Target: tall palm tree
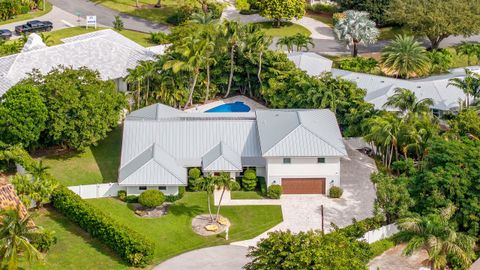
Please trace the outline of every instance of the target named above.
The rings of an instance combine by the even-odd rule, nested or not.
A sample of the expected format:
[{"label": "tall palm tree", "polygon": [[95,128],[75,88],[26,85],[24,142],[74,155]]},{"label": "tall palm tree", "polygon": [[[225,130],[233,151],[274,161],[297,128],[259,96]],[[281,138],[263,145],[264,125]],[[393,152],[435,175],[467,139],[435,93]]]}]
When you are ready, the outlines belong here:
[{"label": "tall palm tree", "polygon": [[302,51],[304,48],[307,52],[310,48],[310,46],[313,47],[316,45],[313,42],[312,38],[306,35],[301,33],[298,33],[293,36],[293,43],[296,47],[297,52],[298,51]]},{"label": "tall palm tree", "polygon": [[272,37],[268,36],[255,24],[249,24],[245,26],[245,39],[244,50],[247,57],[253,64],[257,64],[257,78],[260,85],[260,90],[262,87],[262,80],[261,75],[262,71],[263,57],[266,52],[267,52],[269,47],[272,42]]},{"label": "tall palm tree", "polygon": [[230,72],[228,82],[227,91],[224,97],[225,99],[230,93],[233,79],[235,64],[235,52],[238,47],[242,37],[242,32],[243,28],[240,24],[234,21],[225,21],[225,34],[227,41],[229,50],[230,58]]},{"label": "tall palm tree", "polygon": [[429,70],[430,66],[430,62],[425,48],[411,36],[397,35],[395,40],[393,41],[383,49],[380,62],[387,74],[393,74],[398,77],[407,78],[426,74]]},{"label": "tall palm tree", "polygon": [[231,178],[230,177],[229,173],[223,173],[219,176],[215,176],[216,178],[215,183],[218,189],[222,189],[222,191],[217,208],[216,218],[217,222],[219,220],[219,216],[221,205],[225,191],[231,189],[235,180]]},{"label": "tall palm tree", "polygon": [[433,103],[432,99],[428,98],[418,100],[414,92],[408,89],[402,88],[396,88],[394,95],[390,96],[387,101],[383,106],[384,108],[389,107],[398,108],[404,115],[408,112],[418,113],[422,112],[426,112],[430,111],[430,107],[434,104]]},{"label": "tall palm tree", "polygon": [[401,120],[394,114],[388,112],[378,116],[373,117],[368,120],[367,125],[370,128],[364,138],[366,141],[374,144],[380,153],[382,158],[382,161],[385,167],[390,168],[394,153],[396,157],[398,154],[398,136],[401,125]]},{"label": "tall palm tree", "polygon": [[136,91],[134,92],[136,92],[133,96],[134,102],[136,105],[136,109],[140,108],[141,93],[142,87],[143,77],[144,79],[143,74],[140,68],[138,66],[135,68],[131,69],[127,69],[128,73],[127,77],[125,78],[125,82],[131,85],[135,85]]},{"label": "tall palm tree", "polygon": [[469,235],[456,231],[452,225],[450,220],[455,212],[455,207],[451,205],[441,210],[440,214],[432,214],[418,217],[404,218],[397,223],[401,230],[407,232],[411,237],[404,251],[405,255],[410,255],[415,251],[419,249],[425,249],[428,254],[430,262],[430,266],[432,270],[443,269],[448,265],[450,256],[453,256],[466,267],[470,265],[475,256],[474,249],[476,239]]},{"label": "tall palm tree", "polygon": [[368,45],[373,44],[377,41],[380,33],[376,27],[375,22],[369,19],[369,15],[367,12],[359,11],[349,10],[345,12],[345,16],[336,23],[334,27],[334,31],[336,39],[346,44],[348,47],[353,46],[352,56],[355,57],[358,55],[358,44]]},{"label": "tall palm tree", "polygon": [[149,105],[150,91],[151,81],[157,76],[158,72],[157,67],[154,61],[140,61],[138,66],[139,72],[143,75],[143,79],[146,83],[146,89],[145,87],[146,92],[144,97],[141,98],[144,100],[144,105],[147,106]]},{"label": "tall palm tree", "polygon": [[[455,52],[456,50],[457,55],[466,55],[467,57],[467,62],[470,67],[471,63],[471,58],[476,55],[480,49],[480,44],[476,43],[468,42],[463,41],[461,44],[455,47]],[[477,60],[480,61],[480,59]]]},{"label": "tall palm tree", "polygon": [[205,176],[207,177],[202,177],[197,180],[200,187],[202,191],[205,191],[207,195],[207,203],[210,219],[210,220],[213,224],[214,220],[211,209],[211,198],[216,185],[217,180],[215,176]]},{"label": "tall palm tree", "polygon": [[449,80],[448,86],[454,86],[460,89],[465,93],[466,97],[466,102],[465,106],[468,108],[470,105],[470,96],[473,96],[474,101],[473,99],[472,103],[474,103],[476,98],[480,96],[480,75],[476,73],[475,73],[469,69],[465,69],[465,77],[463,78],[453,78]]},{"label": "tall palm tree", "polygon": [[31,167],[29,172],[35,179],[36,180],[41,180],[46,178],[48,174],[48,170],[51,168],[49,166],[43,165],[43,161],[41,160],[38,162],[34,162]]},{"label": "tall palm tree", "polygon": [[31,240],[36,233],[35,229],[31,223],[31,217],[28,213],[25,217],[20,217],[20,211],[17,209],[0,210],[0,224],[2,225],[0,228],[0,257],[1,261],[0,266],[1,269],[15,270],[18,269],[18,262],[20,257],[22,256],[26,257],[27,261],[31,262],[34,260],[42,260],[43,258],[40,252],[31,244]]}]

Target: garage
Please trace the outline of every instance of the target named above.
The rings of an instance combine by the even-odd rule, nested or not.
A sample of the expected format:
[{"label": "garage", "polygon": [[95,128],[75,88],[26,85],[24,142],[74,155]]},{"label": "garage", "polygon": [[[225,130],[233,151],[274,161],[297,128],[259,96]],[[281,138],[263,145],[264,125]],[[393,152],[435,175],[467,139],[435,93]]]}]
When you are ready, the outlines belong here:
[{"label": "garage", "polygon": [[282,182],[283,194],[325,194],[325,178],[282,178]]}]

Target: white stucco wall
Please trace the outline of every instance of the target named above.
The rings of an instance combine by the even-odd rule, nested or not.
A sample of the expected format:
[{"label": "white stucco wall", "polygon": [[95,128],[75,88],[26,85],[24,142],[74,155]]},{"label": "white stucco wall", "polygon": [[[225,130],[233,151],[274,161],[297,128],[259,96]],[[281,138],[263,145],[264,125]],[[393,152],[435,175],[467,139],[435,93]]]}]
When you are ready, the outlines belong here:
[{"label": "white stucco wall", "polygon": [[340,186],[340,158],[336,157],[325,157],[325,163],[317,163],[317,158],[291,158],[291,164],[283,164],[283,158],[268,158],[266,171],[267,175],[267,184],[268,186],[275,183],[281,185],[281,178],[326,178],[326,191],[328,191],[332,185]]},{"label": "white stucco wall", "polygon": [[[127,194],[128,195],[139,195],[145,190],[139,190],[139,187],[137,186],[128,186],[127,188],[126,186]],[[168,186],[167,185],[166,190],[159,190],[166,195],[176,195],[178,192],[178,186]],[[158,186],[147,186],[147,190],[152,189],[157,189],[158,191]]]},{"label": "white stucco wall", "polygon": [[119,78],[114,80],[116,84],[117,88],[117,91],[124,92],[128,91],[127,90],[127,84],[125,82],[122,78]]}]

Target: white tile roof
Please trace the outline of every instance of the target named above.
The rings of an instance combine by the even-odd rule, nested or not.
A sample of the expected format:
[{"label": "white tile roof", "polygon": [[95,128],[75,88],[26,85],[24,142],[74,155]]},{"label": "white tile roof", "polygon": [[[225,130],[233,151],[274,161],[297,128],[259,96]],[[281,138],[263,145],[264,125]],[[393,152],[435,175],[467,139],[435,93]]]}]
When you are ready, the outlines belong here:
[{"label": "white tile roof", "polygon": [[26,77],[26,75],[36,69],[43,73],[47,73],[54,68],[60,65],[76,68],[85,67],[99,72],[102,79],[114,79],[121,78],[127,75],[127,69],[136,67],[138,61],[153,59],[154,55],[152,52],[118,33],[109,29],[99,31],[64,39],[64,44],[43,48],[39,47],[29,51],[3,57],[0,58],[0,96],[4,94],[8,89],[19,81]]},{"label": "white tile roof", "polygon": [[294,62],[297,67],[307,72],[308,75],[313,76],[317,76],[325,72],[330,72],[333,61],[320,55],[316,53],[310,52],[293,52],[295,53],[290,53],[286,56],[293,62]]}]

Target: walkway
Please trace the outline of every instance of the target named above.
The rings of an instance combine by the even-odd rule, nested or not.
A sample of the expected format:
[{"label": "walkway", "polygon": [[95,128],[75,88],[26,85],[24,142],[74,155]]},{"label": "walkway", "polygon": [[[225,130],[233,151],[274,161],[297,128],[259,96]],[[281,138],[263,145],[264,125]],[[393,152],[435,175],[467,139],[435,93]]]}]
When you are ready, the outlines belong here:
[{"label": "walkway", "polygon": [[280,200],[238,200],[226,201],[223,205],[227,205],[252,204],[262,204],[262,202],[272,203],[277,202],[282,206],[283,222],[258,236],[253,239],[231,243],[237,245],[246,247],[255,245],[261,239],[267,237],[268,232],[280,230],[284,231],[289,230],[295,233],[301,231],[305,231],[315,229],[321,229],[321,207],[323,204],[324,210],[324,228],[327,232],[332,229],[330,225],[332,222],[340,227],[344,227],[352,223],[352,218],[360,220],[373,216],[373,206],[376,195],[373,185],[370,180],[370,175],[376,168],[374,161],[367,156],[347,146],[347,149],[349,157],[341,159],[341,185],[344,190],[342,198],[338,199],[331,199],[325,196],[319,195],[283,195]]},{"label": "walkway", "polygon": [[185,253],[168,260],[153,268],[155,270],[189,270],[193,269],[198,270],[241,270],[244,265],[249,261],[246,257],[247,252],[247,248],[239,246],[231,246],[219,246],[200,249]]},{"label": "walkway", "polygon": [[102,6],[93,2],[86,0],[48,0],[54,5],[72,14],[78,15],[84,18],[88,15],[93,15],[97,16],[97,23],[107,26],[113,27],[112,23],[115,16],[120,16],[124,23],[124,28],[148,33],[149,32],[168,31],[168,26],[156,23],[140,18],[122,13]]},{"label": "walkway", "polygon": [[[53,6],[52,10],[48,13],[40,17],[36,17],[35,20],[46,21],[51,21],[53,24],[53,31],[74,26],[85,25],[85,18],[80,18],[58,7]],[[28,19],[30,20],[20,21],[0,26],[1,29],[8,29],[14,32],[15,26],[23,24],[33,19]],[[15,35],[11,38],[14,39],[18,38],[20,37]]]}]

